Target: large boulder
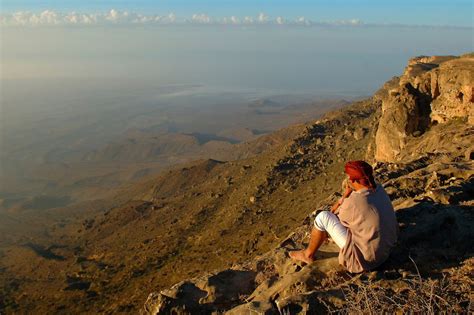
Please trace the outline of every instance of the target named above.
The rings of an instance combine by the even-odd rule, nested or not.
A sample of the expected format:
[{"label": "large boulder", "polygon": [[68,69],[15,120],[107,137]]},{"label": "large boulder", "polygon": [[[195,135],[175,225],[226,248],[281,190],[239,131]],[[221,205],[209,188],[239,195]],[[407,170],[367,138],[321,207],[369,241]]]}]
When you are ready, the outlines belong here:
[{"label": "large boulder", "polygon": [[439,68],[432,71],[431,78],[431,88],[433,99],[431,106],[431,120],[439,123],[443,123],[450,119],[458,117],[462,118],[467,117],[470,125],[474,124],[474,114],[473,110],[474,96],[474,56],[467,58],[461,58],[441,64]]},{"label": "large boulder", "polygon": [[402,161],[401,152],[405,151],[408,142],[421,135],[434,124],[447,122],[454,119],[466,120],[470,125],[474,124],[473,97],[474,83],[474,57],[470,55],[459,57],[428,57],[424,56],[411,59],[403,74],[398,80],[392,80],[390,85],[385,85],[377,94],[382,103],[382,112],[375,140],[375,159],[379,161],[390,162]]},{"label": "large boulder", "polygon": [[429,100],[425,94],[421,93],[409,83],[405,83],[403,86],[389,91],[387,96],[382,102],[382,112],[376,137],[376,159],[382,161],[391,161],[396,160],[405,147],[407,141],[407,137],[421,133],[426,129],[429,123]]}]

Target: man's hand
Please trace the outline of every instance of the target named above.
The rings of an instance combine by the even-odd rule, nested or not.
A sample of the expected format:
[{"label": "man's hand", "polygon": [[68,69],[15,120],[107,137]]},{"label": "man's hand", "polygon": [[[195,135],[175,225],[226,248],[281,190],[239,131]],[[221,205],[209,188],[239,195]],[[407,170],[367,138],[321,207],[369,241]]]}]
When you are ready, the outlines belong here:
[{"label": "man's hand", "polygon": [[331,208],[331,212],[337,214],[338,211],[337,211],[339,207],[342,203],[341,200],[344,198],[341,198],[337,200]]},{"label": "man's hand", "polygon": [[345,178],[344,183],[345,190],[343,195],[342,198],[337,201],[336,202],[331,208],[331,212],[337,214],[339,206],[341,205],[344,198],[348,198],[352,192],[353,191],[348,182],[350,180],[346,179]]},{"label": "man's hand", "polygon": [[352,192],[353,191],[349,184],[349,180],[347,178],[345,181],[345,191],[343,195],[344,198],[348,198]]}]

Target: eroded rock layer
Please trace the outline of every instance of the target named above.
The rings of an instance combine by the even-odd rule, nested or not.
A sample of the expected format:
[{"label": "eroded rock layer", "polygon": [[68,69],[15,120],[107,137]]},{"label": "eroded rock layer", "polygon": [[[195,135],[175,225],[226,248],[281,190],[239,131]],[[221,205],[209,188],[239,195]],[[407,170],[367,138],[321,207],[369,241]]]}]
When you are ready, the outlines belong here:
[{"label": "eroded rock layer", "polygon": [[406,149],[410,142],[418,142],[416,138],[428,130],[435,124],[442,123],[457,119],[465,121],[470,125],[474,125],[474,113],[473,109],[474,103],[473,93],[474,87],[474,56],[471,54],[460,57],[420,57],[411,59],[402,76],[387,83],[377,95],[382,100],[382,114],[376,136],[377,147],[375,155],[376,160],[391,162],[404,160],[404,154],[410,150]]},{"label": "eroded rock layer", "polygon": [[[377,180],[383,184],[395,207],[401,231],[399,242],[388,261],[374,271],[356,275],[346,272],[337,264],[338,247],[330,240],[318,251],[315,263],[303,266],[290,260],[288,251],[306,246],[315,212],[307,216],[295,230],[270,251],[244,263],[234,264],[231,268],[206,274],[177,283],[168,289],[150,294],[142,311],[148,314],[212,314],[311,314],[331,311],[361,313],[396,312],[394,311],[468,313],[471,306],[474,263],[474,228],[474,184],[472,96],[474,65],[472,55],[460,57],[420,57],[411,60],[402,77],[392,79],[364,106],[349,107],[344,111],[331,113],[308,128],[302,136],[295,140],[286,157],[278,162],[267,188],[286,177],[290,190],[300,185],[293,178],[311,178],[311,173],[306,170],[318,168],[318,160],[311,158],[318,148],[343,152],[344,143],[364,138],[365,158],[373,164]],[[344,115],[351,116],[354,125],[346,126],[344,132],[329,134],[329,130],[343,120]],[[319,209],[330,205],[339,195],[335,193],[320,202]],[[371,122],[372,128],[364,129],[357,125],[362,118]],[[343,161],[352,157],[349,151],[339,157]],[[266,196],[258,195],[251,202],[259,202]],[[266,189],[266,195],[274,191]]]}]

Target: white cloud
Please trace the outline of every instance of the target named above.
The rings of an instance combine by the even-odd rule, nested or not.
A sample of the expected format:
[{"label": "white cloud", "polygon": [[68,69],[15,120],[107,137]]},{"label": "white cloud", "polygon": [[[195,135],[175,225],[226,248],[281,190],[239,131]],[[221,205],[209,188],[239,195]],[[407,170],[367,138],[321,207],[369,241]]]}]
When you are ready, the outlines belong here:
[{"label": "white cloud", "polygon": [[114,10],[116,9],[111,9],[109,13],[107,15],[106,13],[105,19],[109,21],[116,22],[118,21],[120,17],[118,11]]},{"label": "white cloud", "polygon": [[276,18],[276,23],[280,25],[285,24],[285,21],[283,17],[279,16]]},{"label": "white cloud", "polygon": [[268,20],[268,16],[263,13],[260,13],[257,18],[257,21],[260,23],[266,23]]},{"label": "white cloud", "polygon": [[208,15],[204,14],[193,14],[191,20],[192,22],[197,23],[207,24],[211,23],[211,19]]},{"label": "white cloud", "polygon": [[307,26],[311,25],[311,21],[307,20],[305,17],[301,16],[296,19],[296,23],[301,25],[305,25]]},{"label": "white cloud", "polygon": [[73,25],[82,24],[86,25],[91,24],[95,24],[97,21],[97,15],[80,14],[73,12],[70,13],[64,16],[64,22],[67,24],[75,24]]},{"label": "white cloud", "polygon": [[12,14],[10,17],[6,16],[2,19],[4,23],[9,23],[20,25],[33,25],[31,26],[46,24],[52,25],[56,25],[60,23],[59,19],[59,15],[55,12],[50,10],[46,10],[38,14],[32,14],[34,13],[20,11]]},{"label": "white cloud", "polygon": [[231,17],[230,19],[232,24],[240,24],[240,20],[236,17],[235,16],[231,16]]},{"label": "white cloud", "polygon": [[47,10],[45,11],[44,11],[40,14],[39,21],[42,22],[49,24],[59,24],[58,19],[58,15],[56,12],[48,10]]},{"label": "white cloud", "polygon": [[254,18],[249,16],[245,16],[243,19],[243,23],[246,24],[253,24],[254,22]]},{"label": "white cloud", "polygon": [[176,22],[176,16],[173,12],[166,16],[154,15],[145,15],[112,9],[110,11],[103,13],[78,13],[74,12],[66,13],[60,13],[52,10],[48,10],[38,13],[23,11],[16,12],[12,14],[5,14],[1,15],[0,20],[1,25],[8,26],[20,26],[61,25],[83,25],[104,24],[149,23],[172,23]]},{"label": "white cloud", "polygon": [[167,17],[165,17],[164,21],[167,23],[175,23],[177,19],[176,15],[173,13],[169,13]]},{"label": "white cloud", "polygon": [[237,25],[241,24],[241,22],[239,18],[235,16],[232,16],[228,17],[224,17],[216,20],[218,24],[231,25]]},{"label": "white cloud", "polygon": [[[143,14],[112,9],[106,12],[80,13],[75,12],[65,13],[59,12],[52,10],[45,10],[41,12],[20,11],[8,14],[0,14],[0,25],[5,26],[21,26],[30,27],[46,25],[48,26],[67,25],[75,25],[79,26],[96,25],[137,24],[198,24],[241,25],[272,25],[318,26],[348,26],[352,27],[367,26],[379,26],[383,27],[400,26],[423,27],[423,25],[379,24],[367,24],[358,19],[341,20],[324,22],[311,20],[303,16],[292,18],[282,16],[270,17],[266,14],[262,12],[254,16],[245,16],[241,17],[234,15],[227,17],[213,17],[203,13],[197,13],[193,14],[189,17],[179,17],[173,12],[161,15],[155,14]],[[438,26],[441,27],[451,27],[449,26]]]},{"label": "white cloud", "polygon": [[[361,26],[398,27],[402,26],[411,27],[437,27],[435,26],[419,25],[387,24],[367,24],[358,19],[340,20],[323,22],[310,20],[302,16],[295,18],[288,18],[281,16],[271,18],[262,12],[255,16],[248,16],[240,17],[233,15],[229,17],[213,17],[200,13],[192,14],[191,17],[179,17],[173,12],[164,15],[150,14],[142,14],[126,11],[121,11],[112,9],[107,12],[81,13],[74,12],[66,13],[58,12],[51,10],[46,10],[39,12],[20,11],[8,14],[0,14],[0,25],[5,26],[21,26],[30,27],[46,25],[48,26],[65,25],[104,25],[127,24],[209,24],[232,25],[267,25],[274,24],[278,25],[317,26],[344,26],[357,27]],[[469,28],[444,25],[445,26],[437,26],[442,28]]]},{"label": "white cloud", "polygon": [[363,24],[363,22],[361,20],[357,19],[351,19],[349,20],[344,20],[336,21],[337,24],[342,25],[347,25],[358,26]]}]

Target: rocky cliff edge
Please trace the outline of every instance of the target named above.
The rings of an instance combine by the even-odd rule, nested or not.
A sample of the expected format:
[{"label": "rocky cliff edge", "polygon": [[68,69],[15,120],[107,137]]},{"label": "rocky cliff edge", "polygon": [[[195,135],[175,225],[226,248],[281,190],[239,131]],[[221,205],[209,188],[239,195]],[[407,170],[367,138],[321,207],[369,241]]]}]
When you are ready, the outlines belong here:
[{"label": "rocky cliff edge", "polygon": [[[295,141],[296,146],[287,163],[298,161],[316,143],[323,141],[328,137],[333,137],[337,147],[343,144],[337,142],[350,141],[351,137],[317,133],[344,115],[352,117],[351,122],[356,125],[358,120],[371,116],[374,122],[373,130],[357,130],[350,136],[359,137],[356,133],[361,132],[370,136],[366,149],[366,159],[373,163],[377,181],[382,183],[394,203],[401,231],[399,242],[388,261],[374,271],[350,275],[337,262],[338,247],[330,240],[318,251],[315,264],[302,266],[288,258],[288,251],[305,247],[314,216],[310,214],[294,232],[279,242],[274,249],[250,261],[225,269],[182,281],[165,290],[150,293],[142,311],[147,314],[296,314],[338,312],[354,313],[403,312],[440,312],[468,313],[473,311],[472,296],[474,261],[473,255],[474,223],[474,171],[473,154],[474,134],[473,121],[474,58],[471,54],[460,57],[420,57],[410,60],[404,74],[389,81],[368,102],[376,108],[358,117],[350,106],[346,111],[330,113],[307,128],[307,132]],[[319,204],[322,208],[338,197],[337,192]],[[350,156],[340,157],[350,161]]]}]

